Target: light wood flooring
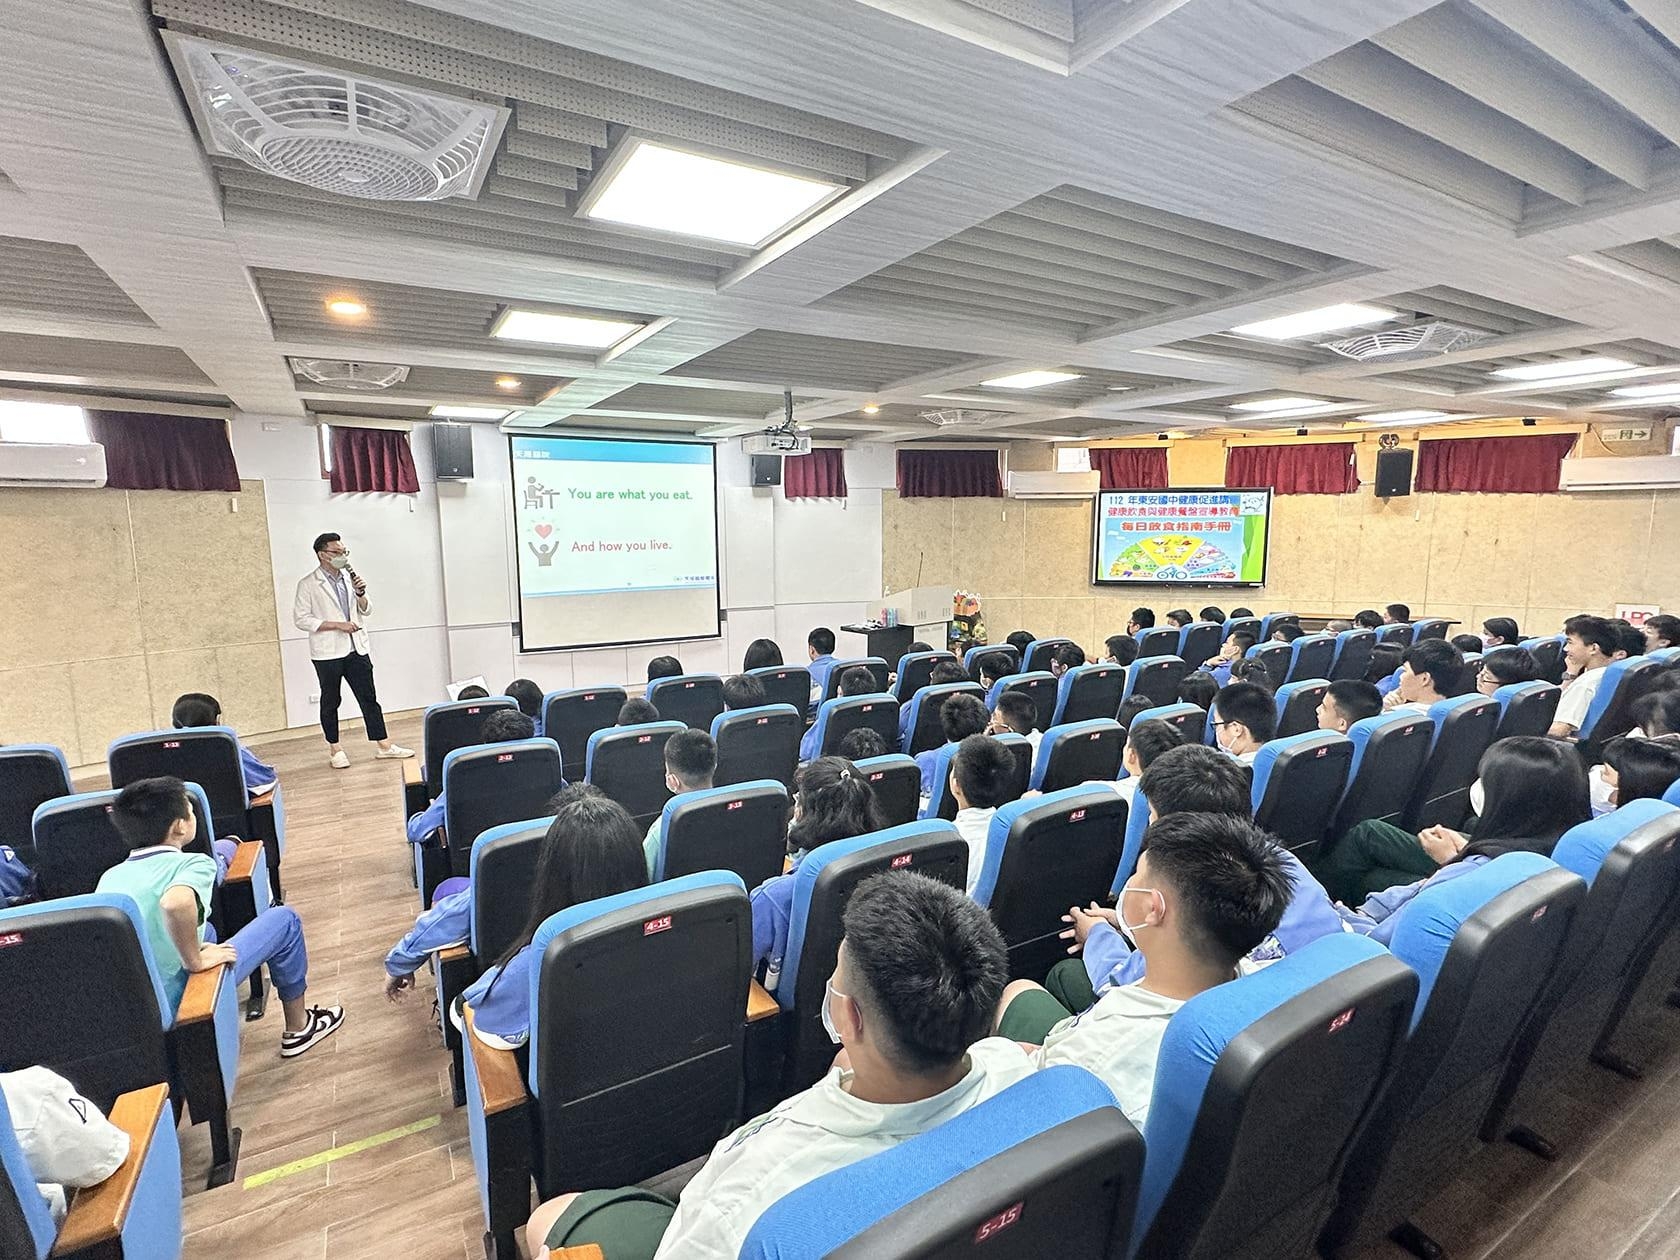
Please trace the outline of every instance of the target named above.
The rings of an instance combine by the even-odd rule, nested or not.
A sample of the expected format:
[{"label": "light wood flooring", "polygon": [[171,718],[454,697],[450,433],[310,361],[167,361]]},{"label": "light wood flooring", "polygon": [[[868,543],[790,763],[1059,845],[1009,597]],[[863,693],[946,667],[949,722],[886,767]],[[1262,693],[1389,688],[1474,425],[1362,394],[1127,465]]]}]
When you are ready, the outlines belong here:
[{"label": "light wood flooring", "polygon": [[[282,773],[287,819],[286,892],[302,917],[310,951],[311,998],[346,1006],[347,1024],[335,1037],[295,1061],[278,1059],[279,1003],[245,1029],[234,1117],[244,1134],[238,1175],[232,1184],[207,1193],[202,1182],[211,1155],[203,1129],[182,1129],[187,1260],[337,1260],[396,1255],[408,1260],[481,1258],[481,1220],[463,1116],[450,1104],[445,1053],[429,1015],[433,987],[426,973],[400,1006],[383,999],[383,954],[412,922],[417,902],[407,872],[398,767],[371,759],[371,746],[346,734],[355,764],[342,773],[328,768],[318,736],[265,744],[260,751]],[[1548,1104],[1538,1126],[1564,1148],[1553,1165],[1504,1143],[1484,1148],[1416,1217],[1458,1260],[1680,1260],[1680,1011],[1649,1004],[1628,1024],[1618,1048],[1645,1064],[1645,1080],[1633,1083],[1586,1065]],[[246,1189],[247,1178],[394,1130],[427,1125],[383,1144]],[[393,721],[393,737],[418,748],[418,718]],[[1666,959],[1653,975],[1672,980],[1675,964]],[[1406,1254],[1387,1244],[1372,1257]]]}]

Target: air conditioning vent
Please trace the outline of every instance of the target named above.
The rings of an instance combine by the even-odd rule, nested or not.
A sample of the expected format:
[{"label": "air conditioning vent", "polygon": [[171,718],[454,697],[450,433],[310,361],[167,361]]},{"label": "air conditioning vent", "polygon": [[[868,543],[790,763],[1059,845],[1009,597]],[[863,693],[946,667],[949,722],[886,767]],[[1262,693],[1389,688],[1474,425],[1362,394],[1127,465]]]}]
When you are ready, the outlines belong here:
[{"label": "air conditioning vent", "polygon": [[1100,474],[1094,471],[1077,472],[1027,471],[1010,470],[1007,475],[1006,496],[1015,499],[1075,499],[1088,500],[1097,493],[1100,487]]},{"label": "air conditioning vent", "polygon": [[997,413],[989,411],[972,409],[951,408],[927,410],[919,413],[919,418],[940,428],[957,427],[976,425],[986,420],[995,418]]},{"label": "air conditioning vent", "polygon": [[270,175],[332,193],[369,200],[420,201],[476,196],[509,113],[505,108],[436,93],[166,31],[164,39],[205,146],[212,153],[234,158]]},{"label": "air conditioning vent", "polygon": [[0,487],[53,488],[97,488],[106,485],[106,460],[104,447],[96,443],[71,444],[0,443]]},{"label": "air conditioning vent", "polygon": [[1342,356],[1362,362],[1376,360],[1395,362],[1426,358],[1472,348],[1495,337],[1494,333],[1442,321],[1434,321],[1378,331],[1336,341],[1321,343],[1322,347]]},{"label": "air conditioning vent", "polygon": [[389,388],[405,380],[411,369],[405,365],[342,360],[291,357],[289,361],[294,373],[315,383],[339,389],[359,391],[376,391]]}]

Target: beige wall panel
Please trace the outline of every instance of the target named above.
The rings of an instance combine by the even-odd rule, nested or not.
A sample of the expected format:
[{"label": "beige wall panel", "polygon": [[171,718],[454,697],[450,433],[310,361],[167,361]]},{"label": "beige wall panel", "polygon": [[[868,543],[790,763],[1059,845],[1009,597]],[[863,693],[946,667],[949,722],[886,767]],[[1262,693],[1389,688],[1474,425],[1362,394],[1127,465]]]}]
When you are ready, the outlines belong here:
[{"label": "beige wall panel", "polygon": [[161,729],[171,724],[171,713],[175,699],[184,692],[204,692],[216,697],[223,704],[225,721],[236,725],[226,711],[228,702],[216,650],[212,648],[190,648],[185,650],[148,653],[146,661],[153,728]]},{"label": "beige wall panel", "polygon": [[215,649],[221,691],[216,693],[223,706],[225,720],[242,734],[253,734],[286,729],[286,715],[279,647],[277,642],[220,646]]},{"label": "beige wall panel", "polygon": [[1339,609],[1351,612],[1367,606],[1381,608],[1384,602],[1399,600],[1420,608],[1426,602],[1430,541],[1435,496],[1412,496],[1402,508],[1362,496],[1350,496],[1358,513],[1357,530],[1344,540],[1345,562],[1337,571],[1336,596]]},{"label": "beige wall panel", "polygon": [[1090,654],[1094,643],[1093,601],[1088,598],[1040,598],[1025,600],[1025,627],[1041,638],[1064,637],[1072,639]]},{"label": "beige wall panel", "polygon": [[81,760],[68,664],[51,665],[0,671],[0,744],[23,743],[47,743],[60,747],[74,765]]},{"label": "beige wall panel", "polygon": [[1488,598],[1491,592],[1503,592],[1512,603],[1526,603],[1531,569],[1542,539],[1535,529],[1535,502],[1540,496],[1522,495],[1445,494],[1432,497],[1434,525],[1428,536],[1428,611],[1434,614],[1436,602],[1471,603]]},{"label": "beige wall panel", "polygon": [[1025,629],[1037,633],[1036,627],[1027,623],[1027,602],[1019,598],[1009,597],[994,598],[980,591],[984,621],[987,631],[988,642],[993,644],[1002,643],[1009,634],[1018,629]]},{"label": "beige wall panel", "polygon": [[951,525],[953,500],[933,498],[901,499],[894,490],[883,491],[883,581],[888,590],[906,589],[918,585],[918,572],[922,584],[944,585],[950,583],[953,570],[951,547]]},{"label": "beige wall panel", "polygon": [[[1595,611],[1576,605],[1557,606],[1529,605],[1519,620],[1519,627],[1526,637],[1542,637],[1563,633],[1563,624],[1566,619],[1581,613]],[[1602,612],[1607,616],[1614,609],[1606,608]]]},{"label": "beige wall panel", "polygon": [[[277,640],[277,629],[263,483],[246,480],[238,497],[220,492],[148,492],[129,495],[145,642],[149,648],[184,648]],[[229,510],[237,498],[239,511]]]},{"label": "beige wall panel", "polygon": [[1016,505],[1025,508],[1024,572],[1020,591],[1027,597],[1076,594],[1086,598],[1090,597],[1091,502],[1034,501]]},{"label": "beige wall panel", "polygon": [[1007,467],[1014,471],[1053,471],[1056,466],[1055,448],[1047,443],[1031,441],[1018,441],[1009,443],[1007,455]]},{"label": "beige wall panel", "polygon": [[1447,638],[1451,638],[1459,634],[1470,633],[1481,636],[1480,620],[1475,619],[1473,605],[1467,604],[1437,603],[1431,600],[1426,609],[1421,610],[1414,606],[1412,610],[1414,618],[1423,616],[1444,617],[1459,623],[1448,628]]},{"label": "beige wall panel", "polygon": [[1643,599],[1651,540],[1652,497],[1651,493],[1611,492],[1595,494],[1560,495],[1549,498],[1544,509],[1544,531],[1535,533],[1536,552],[1527,599],[1528,605],[1609,611],[1617,601],[1631,602]]},{"label": "beige wall panel", "polygon": [[1168,443],[1168,468],[1169,484],[1173,486],[1224,486],[1225,446],[1223,441],[1210,439],[1198,440],[1175,441]]},{"label": "beige wall panel", "polygon": [[[143,651],[127,507],[127,494],[101,490],[0,489],[0,606],[4,633],[0,635],[0,669],[133,654]],[[259,566],[266,575],[268,566],[266,546]]]},{"label": "beige wall panel", "polygon": [[1024,563],[1025,520],[1029,505],[1016,500],[971,498],[951,500],[951,582],[954,587],[979,593],[983,598],[1020,596],[1022,587],[1028,567]]},{"label": "beige wall panel", "polygon": [[140,656],[73,662],[69,668],[77,723],[80,764],[104,763],[108,744],[118,736],[154,729],[146,660]]},{"label": "beige wall panel", "polygon": [[1645,574],[1641,589],[1640,601],[1648,601],[1670,613],[1680,611],[1680,493],[1658,493],[1654,498],[1651,539],[1645,555]]},{"label": "beige wall panel", "polygon": [[[1338,496],[1291,495],[1275,497],[1269,552],[1266,598],[1289,604],[1299,611],[1326,612],[1335,609],[1336,572],[1345,561],[1347,539],[1353,534],[1352,516]],[[1232,604],[1211,599],[1227,610]]]}]

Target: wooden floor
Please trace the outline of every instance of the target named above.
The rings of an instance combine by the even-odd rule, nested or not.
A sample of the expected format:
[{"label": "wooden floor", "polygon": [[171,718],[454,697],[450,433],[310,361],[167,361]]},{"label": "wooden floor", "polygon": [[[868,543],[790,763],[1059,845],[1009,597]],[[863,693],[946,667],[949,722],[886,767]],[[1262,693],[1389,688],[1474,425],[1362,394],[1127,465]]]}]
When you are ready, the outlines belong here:
[{"label": "wooden floor", "polygon": [[[258,1023],[245,1025],[234,1118],[244,1134],[236,1181],[212,1192],[202,1189],[210,1149],[203,1129],[182,1130],[187,1260],[350,1260],[364,1256],[449,1260],[482,1256],[479,1208],[463,1114],[450,1106],[446,1057],[429,1014],[433,989],[425,972],[401,1006],[383,999],[383,954],[411,923],[417,905],[405,863],[398,767],[371,760],[369,744],[349,744],[356,761],[347,772],[330,770],[317,737],[263,745],[285,782],[287,899],[302,915],[310,952],[311,999],[345,1005],[347,1022],[337,1035],[296,1061],[279,1060],[279,1004]],[[1620,1048],[1646,1065],[1645,1079],[1636,1084],[1588,1066],[1549,1102],[1538,1127],[1562,1143],[1563,1156],[1550,1165],[1506,1143],[1488,1147],[1416,1217],[1457,1260],[1680,1260],[1680,1011],[1649,1007],[1627,1029]],[[417,718],[393,723],[394,737],[418,748]],[[283,1174],[247,1189],[247,1181],[278,1170]],[[1387,1244],[1373,1256],[1404,1256]],[[334,1160],[323,1155],[358,1147]]]}]

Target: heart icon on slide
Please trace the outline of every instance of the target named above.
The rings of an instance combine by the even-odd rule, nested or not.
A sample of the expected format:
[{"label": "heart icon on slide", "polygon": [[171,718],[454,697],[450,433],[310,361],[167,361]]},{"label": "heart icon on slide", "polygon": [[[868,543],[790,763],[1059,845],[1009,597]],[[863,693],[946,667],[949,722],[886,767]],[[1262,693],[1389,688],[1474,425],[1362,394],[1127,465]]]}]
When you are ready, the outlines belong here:
[{"label": "heart icon on slide", "polygon": [[540,524],[535,527],[535,531],[539,537],[546,539],[552,532],[553,526],[546,524]]}]

